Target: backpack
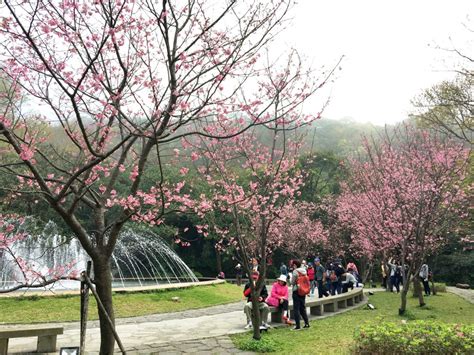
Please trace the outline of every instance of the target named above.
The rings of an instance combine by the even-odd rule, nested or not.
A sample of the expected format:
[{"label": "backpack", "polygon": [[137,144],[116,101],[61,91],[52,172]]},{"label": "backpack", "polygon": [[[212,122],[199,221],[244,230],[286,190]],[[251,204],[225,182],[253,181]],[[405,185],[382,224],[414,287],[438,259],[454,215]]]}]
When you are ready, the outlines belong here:
[{"label": "backpack", "polygon": [[298,272],[298,277],[296,283],[298,287],[297,290],[298,295],[303,296],[305,296],[309,294],[310,292],[310,284],[309,277]]}]

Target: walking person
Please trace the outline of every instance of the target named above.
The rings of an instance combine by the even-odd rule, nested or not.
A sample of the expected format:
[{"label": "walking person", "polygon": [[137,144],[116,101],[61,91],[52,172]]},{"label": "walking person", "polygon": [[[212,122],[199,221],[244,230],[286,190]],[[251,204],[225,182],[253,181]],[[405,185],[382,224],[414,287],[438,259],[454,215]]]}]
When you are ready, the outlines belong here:
[{"label": "walking person", "polygon": [[423,283],[424,288],[425,296],[430,296],[431,294],[431,292],[429,284],[429,268],[427,264],[426,263],[422,265],[419,272],[419,276]]},{"label": "walking person", "polygon": [[298,279],[303,277],[307,277],[307,272],[305,268],[301,264],[300,260],[293,260],[293,271],[291,275],[292,296],[293,302],[293,307],[295,316],[295,320],[296,326],[291,330],[298,330],[302,329],[300,326],[300,317],[302,317],[305,324],[303,328],[310,328],[308,317],[306,312],[305,297],[299,294],[298,290],[299,286],[298,283]]}]

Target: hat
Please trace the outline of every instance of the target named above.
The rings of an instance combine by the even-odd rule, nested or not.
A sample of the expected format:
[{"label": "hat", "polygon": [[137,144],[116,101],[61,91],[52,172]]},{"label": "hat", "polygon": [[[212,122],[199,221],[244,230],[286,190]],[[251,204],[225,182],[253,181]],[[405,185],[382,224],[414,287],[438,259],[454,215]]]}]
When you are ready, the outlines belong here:
[{"label": "hat", "polygon": [[286,283],[287,282],[287,278],[286,275],[280,275],[277,279],[278,281],[282,281]]},{"label": "hat", "polygon": [[320,258],[318,257],[317,256],[314,260],[315,264],[317,262],[320,262]]}]

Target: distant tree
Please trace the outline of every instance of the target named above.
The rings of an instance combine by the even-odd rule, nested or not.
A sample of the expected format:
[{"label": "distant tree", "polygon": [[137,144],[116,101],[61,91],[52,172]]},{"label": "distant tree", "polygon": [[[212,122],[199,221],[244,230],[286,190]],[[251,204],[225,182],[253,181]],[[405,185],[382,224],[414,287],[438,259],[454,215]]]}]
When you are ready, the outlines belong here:
[{"label": "distant tree", "polygon": [[474,123],[474,72],[467,72],[458,75],[454,81],[444,81],[429,88],[423,91],[423,93],[411,101],[417,111],[411,115],[421,127],[430,128],[436,131],[447,134],[467,142],[473,145]]},{"label": "distant tree", "polygon": [[[469,164],[469,151],[460,144],[404,125],[397,128],[392,135],[385,134],[380,141],[365,142],[365,160],[353,160],[350,165],[350,179],[343,186],[343,191],[337,201],[337,213],[339,221],[352,230],[351,246],[360,253],[372,258],[379,256],[384,253],[399,258],[402,264],[403,286],[401,297],[400,314],[406,310],[407,295],[410,283],[413,279],[417,280],[419,269],[427,256],[438,250],[446,241],[449,235],[463,219],[468,217],[468,198],[464,184]],[[424,304],[421,293],[420,304]]]}]

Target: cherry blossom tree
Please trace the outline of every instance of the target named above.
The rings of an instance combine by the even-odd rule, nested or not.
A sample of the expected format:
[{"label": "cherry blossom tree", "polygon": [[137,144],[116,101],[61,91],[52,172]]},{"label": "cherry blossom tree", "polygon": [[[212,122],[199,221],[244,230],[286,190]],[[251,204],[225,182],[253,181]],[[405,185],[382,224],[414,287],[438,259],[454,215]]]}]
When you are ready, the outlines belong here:
[{"label": "cherry blossom tree", "polygon": [[298,259],[303,259],[317,250],[322,250],[325,246],[329,244],[328,236],[328,232],[324,227],[320,220],[315,217],[317,209],[316,205],[312,203],[291,200],[280,212],[277,219],[271,224],[269,232],[270,236],[271,249],[280,249],[293,256]]},{"label": "cherry blossom tree", "polygon": [[[163,165],[164,155],[174,147],[179,155],[178,143],[186,144],[186,139],[194,136],[207,137],[217,145],[221,140],[238,136],[253,126],[275,124],[276,131],[293,123],[306,124],[319,115],[302,115],[301,106],[332,75],[332,69],[316,82],[313,73],[303,69],[295,52],[278,75],[267,75],[274,64],[261,57],[262,50],[268,47],[275,33],[281,29],[293,0],[259,1],[216,1],[190,0],[182,2],[137,0],[77,1],[35,1],[5,0],[4,9],[8,14],[0,20],[2,55],[2,75],[9,84],[8,95],[3,95],[0,116],[1,174],[17,181],[17,186],[6,190],[13,198],[21,199],[32,194],[52,209],[65,223],[92,259],[97,292],[110,318],[114,321],[111,284],[110,259],[123,227],[129,221],[145,222],[153,226],[163,222],[163,216],[174,211],[192,211],[202,213],[210,207],[206,196],[192,200],[183,181],[168,183]],[[114,347],[114,337],[106,315],[99,311],[101,332],[101,354],[111,354]],[[293,196],[300,181],[296,176],[278,188],[283,196]],[[159,167],[160,178],[145,189],[143,181],[150,166]],[[272,167],[270,176],[289,173],[293,164],[291,159]],[[190,157],[196,162],[200,157],[194,152]],[[233,128],[222,130],[230,122],[234,123]],[[238,189],[232,192],[238,197]]]},{"label": "cherry blossom tree", "polygon": [[[299,116],[294,116],[290,112],[267,127],[273,137],[270,145],[261,144],[257,134],[262,132],[250,130],[223,143],[212,139],[202,139],[190,144],[190,149],[203,159],[198,168],[210,185],[208,210],[215,214],[228,217],[230,223],[224,226],[215,224],[203,226],[208,231],[211,227],[221,238],[217,244],[218,250],[233,249],[248,275],[251,275],[252,265],[249,261],[253,258],[259,260],[260,277],[255,285],[250,281],[251,297],[253,305],[253,336],[257,341],[260,337],[259,326],[261,321],[258,309],[258,300],[261,290],[264,286],[268,260],[275,248],[284,247],[294,250],[298,247],[307,247],[322,237],[323,233],[320,223],[310,220],[311,204],[296,203],[303,181],[302,172],[297,168],[300,139],[293,141],[287,138],[288,130],[299,128],[303,124]],[[222,125],[221,130],[232,131],[235,127]],[[272,116],[279,116],[279,108],[276,104]],[[288,93],[287,98],[294,97]]]},{"label": "cherry blossom tree", "polygon": [[409,126],[403,125],[395,129],[393,134],[387,132],[379,141],[365,141],[365,160],[351,160],[351,176],[348,182],[343,185],[343,191],[338,199],[336,211],[339,221],[352,230],[351,247],[374,259],[382,254],[400,255],[402,265],[403,287],[401,298],[400,314],[406,310],[406,297],[411,279],[417,278],[419,269],[427,256],[437,250],[447,239],[447,233],[453,230],[462,219],[467,217],[467,198],[465,182],[469,160],[469,151],[460,144],[423,131],[416,130]]},{"label": "cherry blossom tree", "polygon": [[[281,29],[293,0],[259,1],[149,1],[145,0],[69,1],[6,1],[3,10],[8,14],[0,20],[2,55],[2,75],[9,84],[9,94],[2,96],[0,119],[1,158],[0,173],[18,182],[16,187],[5,192],[18,199],[34,194],[62,219],[92,259],[97,292],[110,318],[114,321],[111,282],[110,259],[123,227],[130,220],[159,225],[166,213],[185,210],[202,211],[208,207],[206,199],[190,199],[183,182],[166,183],[162,157],[167,146],[193,136],[207,137],[218,142],[225,138],[236,137],[253,126],[278,122],[278,129],[291,122],[305,123],[321,114],[301,115],[301,104],[325,82],[330,72],[314,86],[312,73],[305,71],[293,60],[276,76],[261,76],[273,65],[261,57],[262,50],[269,45],[274,34]],[[105,315],[100,312],[101,354],[113,353],[114,337]],[[151,187],[143,188],[144,177],[150,166],[160,166],[160,178]],[[299,183],[299,178],[293,178],[281,193],[292,196]],[[269,174],[288,174],[292,162],[282,163]],[[237,123],[231,131],[218,129],[228,122]]]}]

